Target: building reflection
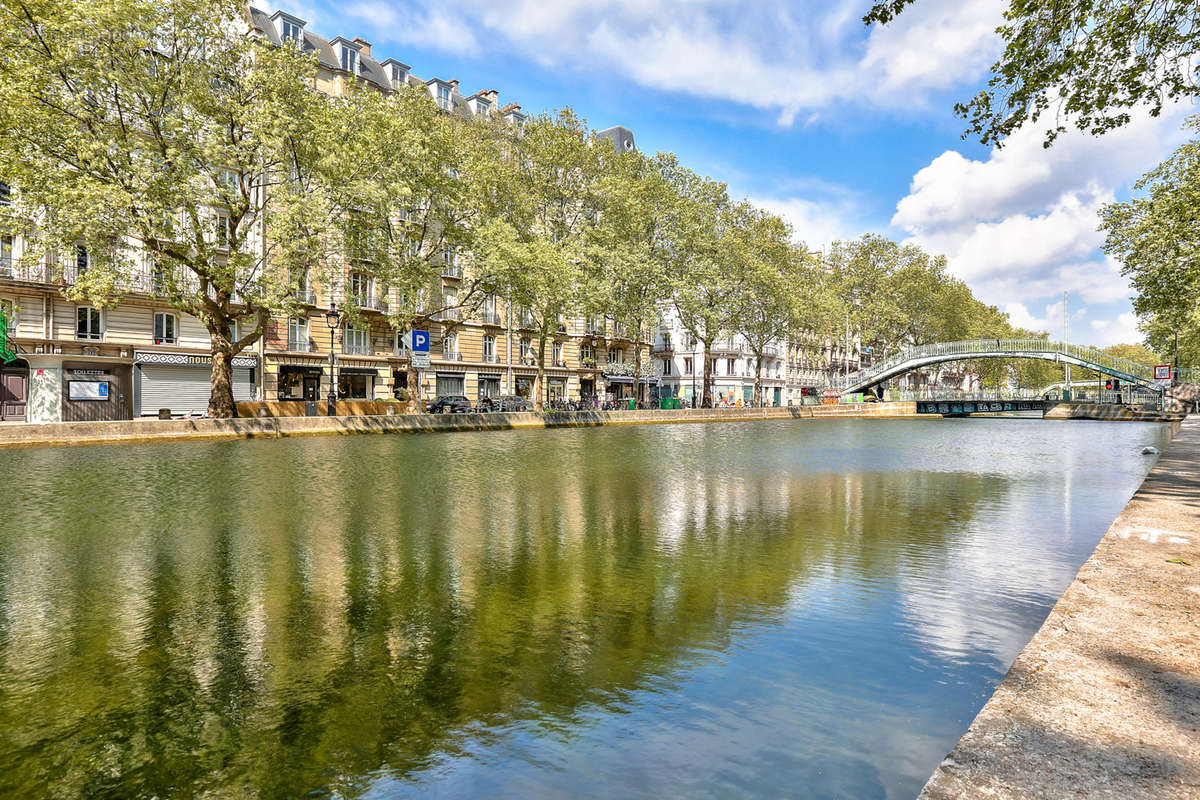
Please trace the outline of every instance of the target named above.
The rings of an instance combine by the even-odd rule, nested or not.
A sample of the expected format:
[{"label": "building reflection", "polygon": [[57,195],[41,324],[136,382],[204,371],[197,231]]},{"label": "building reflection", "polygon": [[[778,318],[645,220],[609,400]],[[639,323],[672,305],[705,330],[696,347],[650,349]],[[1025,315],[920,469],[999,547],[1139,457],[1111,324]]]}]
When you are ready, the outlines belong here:
[{"label": "building reflection", "polygon": [[[595,464],[596,444],[567,438],[528,447],[506,434],[386,441],[328,439],[261,446],[198,445],[170,469],[168,491],[160,470],[143,450],[107,451],[106,503],[122,513],[99,514],[83,505],[76,472],[47,463],[28,465],[55,499],[0,545],[0,794],[129,796],[251,792],[280,797],[319,791],[360,794],[381,771],[403,778],[520,719],[566,726],[583,705],[618,711],[629,695],[728,647],[739,629],[778,617],[815,577],[865,584],[947,568],[943,555],[975,510],[1004,496],[1005,480],[965,473],[905,471],[821,471],[819,463],[795,469],[718,459],[702,472],[664,468],[661,454],[632,448],[607,467]],[[230,482],[227,469],[247,478]]]}]

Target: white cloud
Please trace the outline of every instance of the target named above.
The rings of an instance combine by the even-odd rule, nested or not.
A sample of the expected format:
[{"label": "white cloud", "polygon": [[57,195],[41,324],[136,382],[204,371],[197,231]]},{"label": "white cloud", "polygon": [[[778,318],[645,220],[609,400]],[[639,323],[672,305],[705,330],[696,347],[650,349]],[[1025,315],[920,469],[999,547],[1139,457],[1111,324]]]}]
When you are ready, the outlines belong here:
[{"label": "white cloud", "polygon": [[907,241],[947,256],[950,270],[968,282],[980,298],[1008,310],[1015,325],[1061,334],[1061,307],[1057,325],[1047,327],[1047,319],[1027,310],[1043,304],[1049,309],[1067,289],[1088,322],[1101,321],[1103,325],[1080,325],[1080,336],[1098,344],[1141,340],[1135,325],[1128,323],[1130,290],[1117,262],[1100,253],[1099,210],[1145,171],[1162,159],[1185,137],[1180,125],[1188,109],[1180,108],[1157,119],[1141,114],[1130,125],[1099,138],[1072,130],[1062,135],[1051,149],[1042,148],[1042,126],[1024,128],[983,160],[968,159],[956,151],[945,151],[914,175],[908,195],[898,201],[892,223],[908,233]]},{"label": "white cloud", "polygon": [[819,250],[828,246],[834,241],[854,239],[867,232],[857,205],[848,195],[824,200],[816,200],[794,197],[758,197],[748,198],[753,204],[779,215],[793,226],[796,240],[804,243],[810,251]]},{"label": "white cloud", "polygon": [[922,103],[926,93],[976,82],[999,51],[994,29],[1001,19],[1004,0],[984,0],[966,5],[955,0],[925,0],[884,28],[865,29],[859,18],[863,9],[853,4],[775,0],[415,0],[408,3],[360,0],[345,7],[345,14],[368,23],[377,41],[430,46],[453,52],[519,53],[546,66],[600,70],[653,88],[730,101],[775,113],[782,124],[813,120],[812,112],[851,104],[905,110]]}]

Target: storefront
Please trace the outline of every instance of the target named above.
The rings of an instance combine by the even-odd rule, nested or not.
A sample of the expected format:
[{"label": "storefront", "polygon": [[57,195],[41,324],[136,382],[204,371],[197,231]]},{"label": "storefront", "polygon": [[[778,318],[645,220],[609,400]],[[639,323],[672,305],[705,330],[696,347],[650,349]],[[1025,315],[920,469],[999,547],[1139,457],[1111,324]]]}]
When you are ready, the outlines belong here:
[{"label": "storefront", "polygon": [[566,377],[552,376],[547,376],[546,383],[545,401],[548,403],[560,402],[566,399],[567,381]]},{"label": "storefront", "polygon": [[616,375],[605,375],[605,381],[608,389],[607,394],[609,399],[614,400],[619,400],[634,397],[634,380],[632,376]]},{"label": "storefront", "polygon": [[[206,413],[211,395],[212,359],[210,355],[148,351],[134,351],[134,414],[138,416],[156,416],[160,409],[169,409],[173,415],[201,415]],[[235,403],[254,400],[259,372],[257,355],[242,354],[232,358],[232,386]]]},{"label": "storefront", "polygon": [[316,401],[320,399],[320,391],[323,372],[322,367],[305,365],[286,364],[279,367],[278,387],[277,396],[279,400],[295,400]]},{"label": "storefront", "polygon": [[486,397],[499,397],[501,393],[501,376],[498,374],[490,374],[482,373],[478,375],[478,398],[482,399]]},{"label": "storefront", "polygon": [[132,418],[132,367],[128,365],[100,364],[87,362],[64,361],[62,365],[62,422],[126,420]]},{"label": "storefront", "polygon": [[378,370],[373,368],[347,366],[338,368],[338,398],[343,399],[354,399],[373,400],[375,383],[378,377]]},{"label": "storefront", "polygon": [[465,372],[451,372],[440,370],[436,373],[435,382],[435,397],[439,398],[447,396],[465,396]]}]

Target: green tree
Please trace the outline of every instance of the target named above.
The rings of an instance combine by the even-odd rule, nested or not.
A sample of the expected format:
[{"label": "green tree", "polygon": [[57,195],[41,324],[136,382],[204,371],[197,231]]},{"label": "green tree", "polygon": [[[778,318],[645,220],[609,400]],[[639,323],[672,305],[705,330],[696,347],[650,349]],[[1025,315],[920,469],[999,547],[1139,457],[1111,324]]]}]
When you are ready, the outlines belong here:
[{"label": "green tree", "polygon": [[[1027,123],[1036,123],[1046,114],[1053,119],[1044,139],[1047,146],[1072,122],[1079,129],[1097,135],[1129,123],[1133,109],[1144,106],[1156,117],[1166,105],[1200,95],[1194,63],[1200,52],[1200,5],[1192,0],[1077,0],[1065,3],[1054,0],[1011,0],[998,32],[1006,47],[991,71],[988,87],[967,103],[955,104],[956,113],[968,120],[970,133],[979,135],[985,144],[997,144]],[[884,25],[917,0],[876,0],[863,23]]]},{"label": "green tree", "polygon": [[[424,89],[411,87],[390,96],[364,87],[335,102],[336,145],[320,163],[320,176],[327,189],[333,210],[331,235],[338,255],[325,261],[319,280],[333,288],[352,320],[359,317],[362,305],[397,292],[385,309],[392,327],[401,332],[417,326],[440,326],[442,337],[452,333],[498,291],[495,277],[471,257],[491,229],[483,223],[497,213],[503,201],[498,140],[509,133],[500,127],[508,123],[465,119],[440,112]],[[419,411],[419,391],[409,394],[409,410]],[[407,386],[417,387],[417,372],[409,363]]]},{"label": "green tree", "polygon": [[585,122],[567,108],[555,115],[542,114],[529,120],[507,138],[503,157],[497,160],[498,183],[507,199],[499,213],[481,225],[481,241],[477,246],[476,259],[521,311],[520,327],[531,330],[537,339],[536,376],[532,391],[535,409],[542,410],[546,346],[552,339],[565,338],[568,316],[597,305],[598,270],[593,235],[601,212],[597,184],[602,170],[601,147],[594,145]]},{"label": "green tree", "polygon": [[739,290],[743,275],[738,271],[733,249],[732,232],[750,208],[744,204],[731,204],[724,184],[700,176],[672,160],[663,170],[677,198],[676,214],[671,215],[668,232],[672,282],[671,303],[681,325],[705,348],[701,407],[712,408],[712,348],[716,341],[732,332],[736,309],[729,300]]},{"label": "green tree", "polygon": [[[1101,228],[1106,234],[1104,250],[1122,261],[1122,274],[1129,278],[1136,293],[1132,303],[1153,348],[1161,352],[1173,352],[1175,332],[1179,333],[1182,351],[1192,358],[1197,351],[1189,349],[1192,342],[1200,338],[1200,165],[1200,140],[1193,139],[1177,149],[1173,155],[1141,178],[1134,187],[1143,193],[1125,202],[1106,205],[1101,212]],[[1189,122],[1194,131],[1200,131],[1200,118],[1194,116]]]},{"label": "green tree", "polygon": [[753,208],[746,216],[744,225],[732,231],[733,252],[738,259],[742,278],[735,294],[727,299],[735,311],[731,324],[734,331],[743,337],[755,358],[754,404],[759,405],[762,395],[762,368],[769,351],[783,343],[789,333],[804,327],[815,308],[806,304],[814,275],[818,270],[809,268],[804,250],[794,245],[792,228],[778,216]]},{"label": "green tree", "polygon": [[[319,125],[321,105],[309,90],[316,64],[295,49],[274,47],[251,35],[244,4],[235,0],[121,0],[100,4],[58,0],[18,0],[0,4],[0,174],[17,189],[16,215],[5,224],[20,227],[30,244],[22,258],[31,263],[50,257],[70,299],[112,306],[126,290],[148,293],[199,319],[209,333],[213,365],[208,413],[216,418],[234,416],[231,359],[261,336],[273,310],[289,303],[288,267],[309,263],[319,255],[325,196],[306,181],[318,152],[327,142]],[[273,225],[263,224],[270,205]]]},{"label": "green tree", "polygon": [[675,193],[665,174],[672,164],[671,156],[649,157],[637,151],[620,152],[603,148],[602,173],[598,186],[601,222],[593,229],[593,252],[600,269],[597,307],[590,310],[607,314],[635,336],[634,377],[639,393],[642,374],[642,353],[640,342],[647,338],[652,324],[659,318],[663,301],[670,293],[671,242],[669,235],[671,224],[678,211]]}]

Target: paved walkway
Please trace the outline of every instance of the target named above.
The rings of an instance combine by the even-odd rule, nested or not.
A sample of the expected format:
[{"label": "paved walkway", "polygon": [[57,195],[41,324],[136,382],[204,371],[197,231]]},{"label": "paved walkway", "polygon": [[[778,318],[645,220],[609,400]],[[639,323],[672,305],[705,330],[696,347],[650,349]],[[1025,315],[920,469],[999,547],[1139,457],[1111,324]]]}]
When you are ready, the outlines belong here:
[{"label": "paved walkway", "polygon": [[1200,798],[1200,418],[1193,416],[1182,423],[1178,434],[1016,662],[962,739],[926,784],[920,798],[1121,798]]}]

